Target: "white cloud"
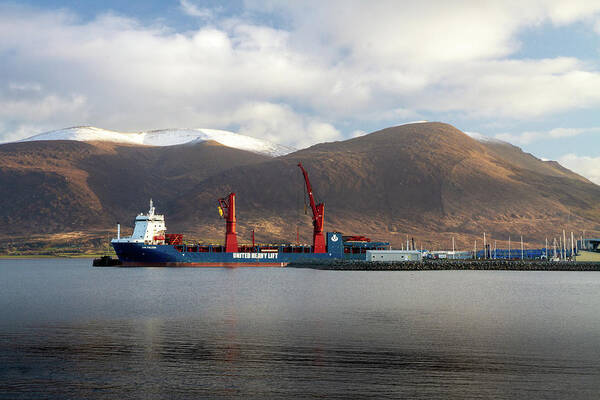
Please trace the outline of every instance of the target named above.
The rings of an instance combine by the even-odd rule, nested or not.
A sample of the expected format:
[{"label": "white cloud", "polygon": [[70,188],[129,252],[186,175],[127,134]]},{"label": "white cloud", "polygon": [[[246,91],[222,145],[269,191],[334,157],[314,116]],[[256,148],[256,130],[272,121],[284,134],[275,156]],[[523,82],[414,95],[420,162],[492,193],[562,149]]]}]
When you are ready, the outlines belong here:
[{"label": "white cloud", "polygon": [[350,134],[350,138],[354,138],[363,136],[367,134],[368,133],[362,130],[355,130]]},{"label": "white cloud", "polygon": [[0,122],[0,131],[4,132],[4,134],[0,140],[0,143],[7,142],[11,142],[19,140],[23,138],[31,135],[31,132],[35,132],[46,131],[52,128],[52,124],[44,125],[39,123],[29,124],[25,123],[21,123],[16,126],[8,123]]},{"label": "white cloud", "polygon": [[[0,79],[0,104],[14,111],[0,132],[0,139],[28,127],[59,128],[81,123],[119,130],[141,130],[171,127],[204,127],[240,130],[281,143],[297,145],[342,138],[335,125],[351,126],[353,120],[392,125],[402,120],[429,118],[431,113],[455,112],[479,118],[533,119],[553,113],[600,106],[600,71],[574,58],[556,58],[540,60],[514,60],[509,57],[520,47],[518,32],[547,23],[562,25],[597,18],[600,3],[585,1],[504,1],[433,1],[421,3],[383,0],[369,3],[360,1],[296,2],[246,1],[250,12],[224,18],[219,9],[206,9],[192,0],[180,0],[181,11],[211,22],[195,30],[180,33],[161,25],[144,25],[134,19],[106,14],[86,22],[65,11],[44,11],[14,6],[0,6],[0,51],[3,63]],[[252,19],[253,12],[283,17],[284,27],[272,28]],[[514,135],[518,143],[537,140],[537,132]]]},{"label": "white cloud", "polygon": [[0,99],[0,118],[9,119],[19,119],[31,121],[45,121],[60,115],[71,115],[75,113],[84,114],[86,113],[85,107],[86,103],[85,97],[79,95],[67,97],[62,97],[55,95],[48,95],[43,97],[25,99],[23,100]]},{"label": "white cloud", "polygon": [[[287,105],[287,115],[294,119],[295,132],[301,137],[293,137],[280,130],[257,129],[251,118],[242,117],[239,110],[247,109],[249,104],[268,104],[273,99],[301,104],[312,96],[324,83],[323,70],[317,70],[308,58],[289,49],[287,32],[276,29],[237,23],[228,30],[207,27],[185,34],[175,33],[160,27],[141,27],[133,20],[107,15],[83,24],[64,13],[11,14],[0,12],[0,51],[12,48],[13,54],[5,60],[6,75],[0,79],[10,79],[9,91],[0,91],[0,116],[14,120],[16,127],[0,132],[0,139],[23,130],[19,126],[33,127],[38,121],[40,129],[48,129],[49,120],[58,128],[81,123],[122,130],[139,130],[181,126],[225,128],[238,125],[247,132],[251,131],[279,142],[306,143],[323,138],[338,138],[339,132],[320,118],[295,111]],[[39,88],[27,96],[16,97],[10,92]],[[29,82],[24,78],[36,79],[35,87],[13,82]],[[38,131],[22,133],[28,137]],[[19,40],[23,36],[29,40]]]},{"label": "white cloud", "polygon": [[340,48],[346,49],[347,57],[361,63],[412,65],[418,69],[436,67],[431,63],[448,62],[461,62],[486,59],[496,59],[510,54],[521,45],[515,38],[515,33],[525,27],[535,27],[547,21],[557,25],[563,25],[591,17],[600,11],[600,5],[597,1],[581,0],[530,0],[525,2],[514,0],[503,1],[483,0],[479,1],[465,0],[433,0],[425,2],[382,0],[375,2],[366,2],[359,0],[332,0],[325,2],[314,0],[299,2],[275,2],[271,0],[247,0],[247,5],[261,11],[277,12],[290,17],[294,22],[294,31],[312,45],[317,44],[335,51]]},{"label": "white cloud", "polygon": [[594,128],[557,128],[547,131],[529,131],[518,134],[503,133],[495,135],[496,138],[502,140],[521,145],[525,145],[542,140],[566,138],[569,137],[574,137],[583,134],[600,132],[600,128],[592,127]]},{"label": "white cloud", "polygon": [[342,138],[341,134],[333,125],[308,117],[302,116],[296,113],[289,107],[284,105],[268,103],[251,103],[243,106],[235,112],[234,118],[241,123],[239,133],[251,136],[264,138],[271,141],[282,140],[297,148],[301,148],[316,143],[338,140]]},{"label": "white cloud", "polygon": [[569,169],[587,178],[600,186],[600,157],[595,157],[579,156],[575,154],[567,154],[559,158],[560,164]]},{"label": "white cloud", "polygon": [[213,17],[213,13],[211,9],[207,8],[200,7],[191,1],[189,0],[180,0],[180,7],[184,13],[191,16],[198,17],[206,19],[209,19]]},{"label": "white cloud", "polygon": [[42,88],[40,84],[35,82],[10,82],[8,85],[9,90],[17,92],[39,92],[43,89]]},{"label": "white cloud", "polygon": [[550,1],[545,1],[539,2],[541,6],[547,6],[547,12],[552,22],[559,25],[569,24],[581,19],[592,18],[595,13],[597,13],[600,7],[597,1],[593,0],[563,1],[561,0],[554,0]]},{"label": "white cloud", "polygon": [[[455,112],[478,118],[536,118],[551,113],[600,106],[600,72],[574,58],[511,60],[510,55],[520,48],[519,33],[526,28],[534,28],[546,22],[557,25],[563,25],[591,18],[600,11],[600,3],[587,1],[503,1],[438,1],[420,2],[386,1],[370,2],[333,0],[328,2],[276,3],[266,2],[273,8],[292,15],[294,21],[293,38],[304,43],[311,43],[312,51],[319,53],[325,59],[338,59],[336,66],[344,66],[336,76],[346,82],[353,82],[362,88],[362,101],[357,101],[361,114],[372,112],[369,106],[374,104],[386,112],[399,106],[416,111]],[[358,93],[344,93],[340,96],[346,104],[348,98],[359,99]],[[250,2],[262,10],[265,2]],[[336,83],[336,87],[344,87],[344,83]]]}]

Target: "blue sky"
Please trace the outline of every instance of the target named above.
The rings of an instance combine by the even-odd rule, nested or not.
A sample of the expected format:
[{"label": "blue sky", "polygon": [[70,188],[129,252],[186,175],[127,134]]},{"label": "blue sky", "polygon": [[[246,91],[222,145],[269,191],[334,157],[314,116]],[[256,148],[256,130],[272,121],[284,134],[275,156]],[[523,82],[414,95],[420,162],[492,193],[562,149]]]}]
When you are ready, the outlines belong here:
[{"label": "blue sky", "polygon": [[0,141],[16,140],[45,131],[78,125],[92,125],[109,129],[134,131],[175,127],[195,127],[226,129],[300,148],[317,142],[343,139],[416,120],[445,121],[464,131],[508,141],[541,158],[555,160],[600,184],[600,2],[580,1],[385,1],[372,2],[347,0],[282,2],[273,0],[203,1],[199,0],[161,1],[58,1],[0,2]]}]

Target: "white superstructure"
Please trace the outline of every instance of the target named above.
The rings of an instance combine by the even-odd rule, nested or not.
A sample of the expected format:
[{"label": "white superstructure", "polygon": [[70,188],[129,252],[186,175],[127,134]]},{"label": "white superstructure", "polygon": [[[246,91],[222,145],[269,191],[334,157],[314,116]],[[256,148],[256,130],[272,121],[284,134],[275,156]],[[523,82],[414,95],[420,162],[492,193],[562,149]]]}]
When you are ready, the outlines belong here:
[{"label": "white superstructure", "polygon": [[130,237],[117,238],[112,240],[112,242],[131,242],[148,244],[153,245],[165,243],[165,235],[166,229],[164,215],[155,214],[155,209],[151,198],[148,214],[141,213],[136,217],[134,231]]}]

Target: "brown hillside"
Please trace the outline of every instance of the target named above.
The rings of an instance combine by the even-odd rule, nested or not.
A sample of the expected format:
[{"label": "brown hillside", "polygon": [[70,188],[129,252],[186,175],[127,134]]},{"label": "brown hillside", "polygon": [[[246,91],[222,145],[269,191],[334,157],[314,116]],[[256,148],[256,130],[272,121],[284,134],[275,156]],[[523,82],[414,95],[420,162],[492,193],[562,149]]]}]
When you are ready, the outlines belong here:
[{"label": "brown hillside", "polygon": [[514,166],[535,172],[541,175],[560,177],[565,177],[589,183],[587,179],[563,167],[555,161],[543,161],[532,155],[524,152],[518,147],[506,142],[495,142],[491,141],[483,143],[485,147],[500,160],[504,160]]},{"label": "brown hillside", "polygon": [[104,142],[46,141],[0,144],[0,185],[2,192],[0,199],[0,222],[3,228],[0,235],[60,232],[78,230],[112,229],[116,221],[131,221],[138,212],[145,209],[149,198],[153,197],[158,207],[163,208],[171,200],[208,177],[231,167],[265,161],[268,157],[222,146],[215,142],[204,142],[195,144],[165,147],[131,146]]},{"label": "brown hillside", "polygon": [[325,229],[389,240],[396,246],[413,236],[427,248],[448,247],[452,236],[463,249],[473,248],[473,241],[485,232],[494,239],[505,241],[510,234],[515,241],[522,233],[526,241],[538,247],[545,237],[557,236],[563,230],[600,230],[600,187],[554,163],[542,161],[509,144],[477,141],[450,125],[439,123],[421,123],[390,128],[346,141],[320,144],[282,157],[272,158],[226,147],[213,142],[167,147],[128,146],[111,143],[86,143],[70,141],[29,142],[0,145],[0,211],[1,237],[49,233],[80,232],[88,238],[114,228],[115,221],[122,221],[126,232],[135,215],[147,209],[148,198],[153,197],[159,213],[165,213],[169,231],[180,231],[206,241],[222,241],[223,225],[216,212],[216,199],[234,190],[238,196],[238,224],[242,242],[250,242],[250,229],[256,229],[258,240],[295,241],[297,227],[304,242],[309,242],[311,231],[310,217],[302,212],[303,178],[296,165],[300,160],[308,171],[318,201],[325,201]]},{"label": "brown hillside", "polygon": [[[326,227],[348,233],[367,233],[378,238],[388,238],[397,245],[409,235],[431,243],[447,242],[455,235],[465,246],[485,231],[497,239],[524,234],[528,241],[538,241],[557,232],[570,222],[570,229],[598,229],[600,188],[577,175],[512,149],[503,153],[496,147],[478,142],[450,125],[439,123],[424,123],[390,128],[348,141],[320,144],[298,152],[262,163],[229,170],[208,178],[182,198],[175,201],[177,213],[170,218],[172,226],[218,238],[222,227],[214,212],[214,200],[231,190],[237,192],[241,234],[248,236],[248,230],[257,225],[264,234],[266,226],[279,239],[294,241],[296,222],[298,218],[298,198],[302,198],[302,177],[296,165],[300,160],[307,168],[317,197],[326,203]],[[305,241],[310,237],[310,219],[302,216],[300,225]],[[208,215],[197,208],[211,211]]]}]

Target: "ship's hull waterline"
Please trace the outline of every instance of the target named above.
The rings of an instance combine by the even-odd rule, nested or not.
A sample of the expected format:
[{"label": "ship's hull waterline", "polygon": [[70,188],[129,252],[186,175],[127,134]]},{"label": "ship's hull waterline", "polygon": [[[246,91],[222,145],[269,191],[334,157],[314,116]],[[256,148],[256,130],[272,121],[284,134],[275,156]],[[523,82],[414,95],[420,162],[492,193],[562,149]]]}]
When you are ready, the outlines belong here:
[{"label": "ship's hull waterline", "polygon": [[170,245],[147,245],[140,243],[112,243],[116,253],[123,267],[284,267],[291,262],[306,261],[325,261],[343,258],[343,252],[341,235],[337,233],[328,233],[329,242],[333,244],[330,247],[331,252],[323,253],[293,253],[285,252],[291,247],[285,246],[279,246],[277,251],[261,252],[259,246],[256,252],[197,252],[195,248],[185,248],[191,251],[181,251],[181,247]]}]

